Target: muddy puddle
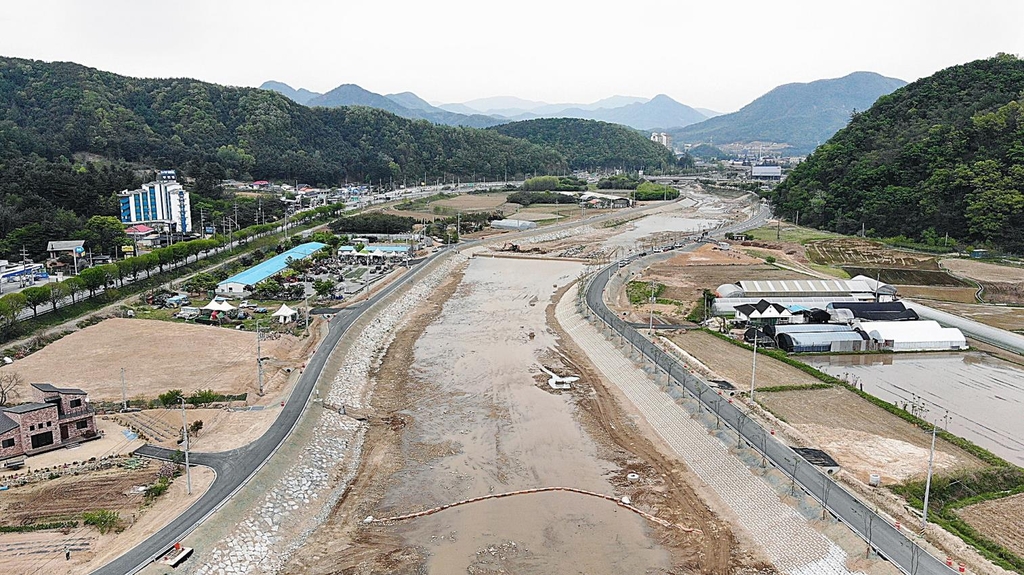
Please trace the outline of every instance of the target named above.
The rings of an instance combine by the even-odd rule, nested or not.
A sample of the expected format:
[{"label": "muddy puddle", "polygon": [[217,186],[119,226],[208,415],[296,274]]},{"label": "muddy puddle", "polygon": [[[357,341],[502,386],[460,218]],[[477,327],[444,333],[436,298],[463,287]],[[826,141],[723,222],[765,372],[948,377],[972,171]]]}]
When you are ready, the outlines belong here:
[{"label": "muddy puddle", "polygon": [[[545,310],[555,290],[576,279],[582,269],[578,263],[479,258],[471,260],[461,285],[416,344],[411,372],[418,387],[404,413],[409,421],[401,436],[406,465],[391,477],[377,516],[409,513],[483,495],[537,487],[569,486],[607,494],[617,493],[609,479],[621,470],[599,456],[600,449],[578,422],[572,394],[552,392],[539,376],[539,358],[552,356],[556,340],[545,324]],[[421,550],[427,573],[633,573],[660,572],[671,568],[669,552],[650,539],[650,529],[643,519],[607,501],[571,493],[553,492],[477,502],[397,524],[392,529],[408,546]]]},{"label": "muddy puddle", "polygon": [[713,228],[719,224],[721,220],[690,217],[680,215],[658,214],[645,217],[628,224],[629,229],[604,241],[603,245],[608,248],[633,248],[638,241],[654,234],[674,233],[683,234],[699,233],[701,231]]},{"label": "muddy puddle", "polygon": [[980,352],[944,353],[856,356],[808,357],[803,360],[829,374],[863,386],[864,391],[900,406],[913,401],[915,395],[923,399],[930,411],[923,417],[929,420],[942,419],[947,409],[950,415],[948,431],[970,440],[1017,465],[1024,465],[1024,419],[1021,415],[1024,404],[1024,371],[1019,366]]}]

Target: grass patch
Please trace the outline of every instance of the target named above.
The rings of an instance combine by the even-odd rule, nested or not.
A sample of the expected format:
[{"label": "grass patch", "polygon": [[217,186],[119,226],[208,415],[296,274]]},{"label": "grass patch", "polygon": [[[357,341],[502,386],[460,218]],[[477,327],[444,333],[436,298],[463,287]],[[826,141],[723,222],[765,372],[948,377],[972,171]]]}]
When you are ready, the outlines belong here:
[{"label": "grass patch", "polygon": [[394,209],[404,211],[422,211],[426,210],[429,204],[433,202],[457,197],[457,194],[449,194],[442,192],[439,193],[402,202],[394,205]]},{"label": "grass patch", "polygon": [[79,521],[63,521],[61,522],[55,522],[31,524],[27,525],[0,526],[0,533],[22,533],[46,530],[71,529],[78,528]]},{"label": "grass patch", "polygon": [[830,275],[839,279],[850,279],[852,276],[843,269],[834,267],[828,265],[812,263],[805,264],[810,268],[816,271]]},{"label": "grass patch", "polygon": [[788,224],[783,224],[781,231],[781,237],[777,236],[779,227],[772,225],[765,226],[744,232],[756,240],[765,241],[779,241],[803,244],[814,241],[825,239],[829,239],[842,236],[830,232],[826,232],[810,228],[800,227]]},{"label": "grass patch", "polygon": [[771,386],[756,389],[757,393],[766,392],[778,392],[801,391],[829,389],[835,386],[821,382],[817,384],[785,385]]},{"label": "grass patch", "polygon": [[[641,305],[649,302],[652,292],[651,287],[649,282],[639,281],[630,281],[627,285],[627,296],[632,305]],[[655,283],[653,293],[655,298],[662,294],[666,288],[665,284]]]}]

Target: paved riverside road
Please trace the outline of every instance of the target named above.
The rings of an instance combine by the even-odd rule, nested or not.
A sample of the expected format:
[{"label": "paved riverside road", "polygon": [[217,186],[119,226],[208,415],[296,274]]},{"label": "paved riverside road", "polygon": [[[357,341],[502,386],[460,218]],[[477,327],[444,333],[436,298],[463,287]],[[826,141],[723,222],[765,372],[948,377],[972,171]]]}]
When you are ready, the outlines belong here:
[{"label": "paved riverside road", "polygon": [[[665,353],[610,311],[604,301],[604,291],[611,276],[618,271],[618,264],[614,263],[596,274],[586,291],[586,306],[603,322],[638,349],[671,378],[673,384],[682,388],[720,417],[721,421],[741,435],[749,446],[763,454],[768,460],[861,537],[871,547],[905,573],[912,574],[947,575],[953,571],[942,562],[928,553],[824,473],[804,460],[785,444],[773,437],[762,427],[750,419],[734,405],[726,401],[703,381],[691,374],[673,357]],[[748,221],[723,228],[718,232],[745,230],[760,226],[765,216],[762,211]],[[681,249],[694,250],[698,244],[692,244]],[[751,481],[760,481],[751,474]]]},{"label": "paved riverside road", "polygon": [[[161,555],[190,532],[228,500],[270,457],[292,431],[303,411],[331,352],[354,322],[374,303],[384,298],[416,276],[426,266],[421,265],[370,297],[368,301],[341,311],[332,318],[328,334],[307,364],[277,419],[267,432],[253,443],[234,450],[217,453],[190,453],[190,463],[211,467],[216,473],[216,478],[208,490],[184,512],[163,528],[118,558],[93,572],[94,575],[124,575],[136,573]],[[137,454],[168,460],[174,451],[148,445],[136,450]],[[425,264],[439,254],[435,254],[426,260]]]}]

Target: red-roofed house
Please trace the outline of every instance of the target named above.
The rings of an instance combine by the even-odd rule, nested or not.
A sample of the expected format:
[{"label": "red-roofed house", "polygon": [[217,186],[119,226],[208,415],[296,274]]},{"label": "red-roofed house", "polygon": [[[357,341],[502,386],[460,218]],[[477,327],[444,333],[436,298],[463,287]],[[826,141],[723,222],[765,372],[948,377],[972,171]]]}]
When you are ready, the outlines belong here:
[{"label": "red-roofed house", "polygon": [[125,233],[128,235],[142,236],[147,235],[155,231],[154,228],[148,226],[144,224],[137,224],[126,228]]}]

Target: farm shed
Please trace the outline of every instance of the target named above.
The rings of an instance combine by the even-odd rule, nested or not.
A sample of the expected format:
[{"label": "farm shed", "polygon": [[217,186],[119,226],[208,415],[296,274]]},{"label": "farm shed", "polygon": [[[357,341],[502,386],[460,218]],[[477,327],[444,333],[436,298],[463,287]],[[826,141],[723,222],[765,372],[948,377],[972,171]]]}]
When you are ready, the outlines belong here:
[{"label": "farm shed", "polygon": [[903,302],[832,302],[825,309],[832,315],[833,321],[851,321],[855,319],[871,321],[911,321],[919,319],[918,314],[912,310],[907,309]]},{"label": "farm shed", "polygon": [[882,349],[898,352],[944,350],[962,350],[968,348],[965,337],[958,328],[944,328],[936,321],[884,321],[878,322],[860,321],[855,323],[855,327],[861,330]]},{"label": "farm shed", "polygon": [[897,294],[897,288],[894,286],[863,275],[857,275],[850,279],[853,281],[860,281],[866,284],[876,295],[876,301],[881,302],[892,302]]},{"label": "farm shed", "polygon": [[[848,295],[841,297],[772,297],[770,301],[790,309],[795,306],[800,306],[805,309],[824,308],[830,303],[838,301],[859,301],[853,297]],[[765,298],[753,297],[720,297],[715,299],[712,305],[712,314],[718,316],[735,316],[735,307],[746,304],[755,304]]]},{"label": "farm shed", "polygon": [[789,352],[800,353],[823,352],[853,352],[866,351],[870,345],[865,335],[850,328],[846,328],[846,331],[825,331],[778,333],[776,339],[779,348]]},{"label": "farm shed", "polygon": [[735,317],[739,321],[757,322],[761,324],[771,324],[789,321],[792,315],[788,309],[780,304],[772,303],[763,299],[754,304],[744,304],[735,307]]},{"label": "farm shed", "polygon": [[495,229],[508,230],[525,230],[537,228],[537,223],[523,220],[507,219],[491,221],[490,226]]}]

